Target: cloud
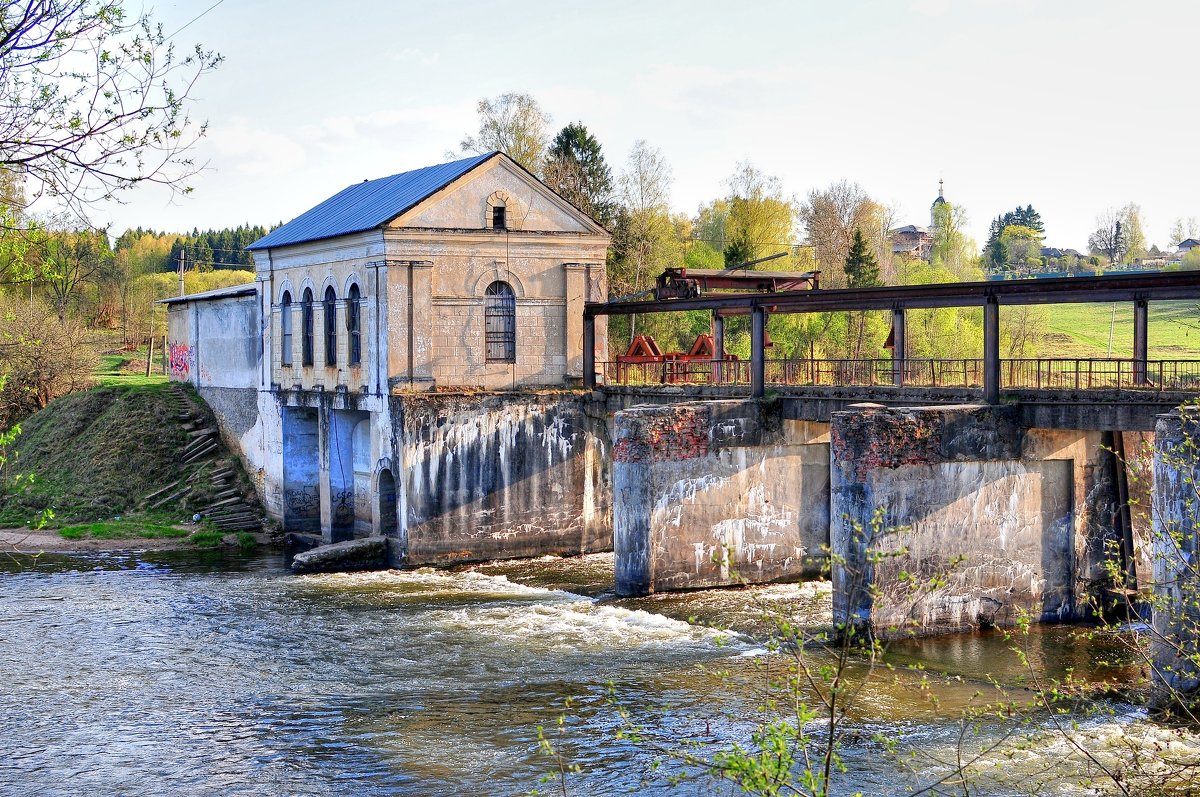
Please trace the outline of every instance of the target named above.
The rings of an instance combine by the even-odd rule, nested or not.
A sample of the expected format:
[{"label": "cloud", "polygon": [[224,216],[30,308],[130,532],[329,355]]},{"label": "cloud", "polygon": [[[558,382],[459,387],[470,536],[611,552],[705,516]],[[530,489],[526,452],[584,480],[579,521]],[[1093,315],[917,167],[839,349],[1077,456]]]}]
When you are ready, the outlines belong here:
[{"label": "cloud", "polygon": [[440,52],[433,52],[431,53],[419,48],[406,47],[392,54],[392,60],[403,63],[417,63],[424,67],[432,66],[438,63],[440,59]]},{"label": "cloud", "polygon": [[239,117],[226,126],[210,131],[206,139],[206,148],[213,152],[213,166],[239,174],[261,177],[277,177],[292,173],[302,168],[306,161],[305,147],[299,142],[284,134],[251,126],[247,120]]}]

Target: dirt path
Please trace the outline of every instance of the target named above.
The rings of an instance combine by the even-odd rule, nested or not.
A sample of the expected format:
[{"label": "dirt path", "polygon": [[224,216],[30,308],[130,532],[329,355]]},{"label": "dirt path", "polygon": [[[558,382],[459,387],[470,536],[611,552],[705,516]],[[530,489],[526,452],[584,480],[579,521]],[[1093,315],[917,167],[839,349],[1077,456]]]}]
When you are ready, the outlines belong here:
[{"label": "dirt path", "polygon": [[54,552],[83,552],[137,550],[171,550],[195,547],[185,538],[179,538],[65,539],[55,530],[34,530],[19,528],[0,529],[0,551],[27,553]]}]

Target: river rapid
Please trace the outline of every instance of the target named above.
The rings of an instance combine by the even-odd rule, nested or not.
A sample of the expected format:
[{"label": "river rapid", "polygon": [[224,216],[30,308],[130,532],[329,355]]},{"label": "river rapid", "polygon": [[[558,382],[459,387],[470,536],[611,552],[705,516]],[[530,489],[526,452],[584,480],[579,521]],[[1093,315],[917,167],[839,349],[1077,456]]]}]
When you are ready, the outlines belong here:
[{"label": "river rapid", "polygon": [[[535,789],[562,795],[558,781],[540,782],[557,764],[538,749],[537,725],[580,772],[566,775],[570,795],[736,793],[728,784],[700,777],[672,787],[661,775],[681,768],[660,754],[685,739],[710,752],[745,740],[760,716],[766,673],[777,673],[787,657],[767,650],[762,606],[785,608],[800,625],[828,623],[827,583],[699,592],[631,601],[595,600],[611,583],[612,556],[538,560],[449,569],[294,577],[281,556],[178,551],[6,559],[0,571],[0,795],[521,795]],[[963,731],[962,709],[996,697],[997,682],[1018,702],[1029,699],[1028,669],[994,631],[897,645],[850,709],[837,794],[900,795],[936,782],[962,752],[997,745],[972,771],[975,795],[1077,795],[1103,793],[1097,766],[1052,728],[1052,717],[1035,713],[1022,724],[999,717]],[[1152,724],[1125,703],[1099,701],[1077,715],[1076,735],[1110,765],[1137,750],[1169,749],[1200,761],[1193,738]],[[1083,639],[1074,628],[1037,628],[1022,644],[1037,673],[1095,681],[1129,674],[1118,645]],[[616,738],[626,716],[645,729],[642,742]]]}]

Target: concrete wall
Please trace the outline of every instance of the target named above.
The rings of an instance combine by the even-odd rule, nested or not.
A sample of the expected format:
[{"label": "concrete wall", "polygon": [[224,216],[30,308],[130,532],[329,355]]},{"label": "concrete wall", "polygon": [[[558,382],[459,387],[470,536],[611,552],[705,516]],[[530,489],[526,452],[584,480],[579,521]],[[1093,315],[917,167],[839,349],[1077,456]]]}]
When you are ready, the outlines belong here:
[{"label": "concrete wall", "polygon": [[958,407],[871,409],[834,414],[831,430],[832,504],[831,548],[844,565],[833,567],[836,622],[867,626],[881,636],[960,630],[979,624],[1012,624],[1023,611],[1036,621],[1076,619],[1088,612],[1088,587],[1103,579],[1107,540],[1112,542],[1111,499],[1098,432],[1023,430],[1015,407]]},{"label": "concrete wall", "polygon": [[190,382],[200,388],[257,388],[262,358],[258,300],[254,295],[209,298],[171,304],[168,309],[168,372],[171,379]]},{"label": "concrete wall", "polygon": [[829,520],[828,434],[823,424],[783,421],[776,408],[749,401],[720,401],[632,408],[618,413],[615,420],[613,466],[613,515],[617,592],[623,595],[741,583],[756,583],[814,575],[821,570]]},{"label": "concrete wall", "polygon": [[406,563],[417,564],[601,551],[611,549],[611,532],[608,517],[608,455],[604,421],[588,414],[589,399],[582,394],[440,395],[393,397],[391,409],[398,447],[401,513],[400,545]]},{"label": "concrete wall", "polygon": [[1200,669],[1196,666],[1200,651],[1200,577],[1197,573],[1196,563],[1200,554],[1200,505],[1197,501],[1197,488],[1200,483],[1200,417],[1194,409],[1161,416],[1156,427],[1153,463],[1154,483],[1152,546],[1153,589],[1152,614],[1153,703],[1161,707],[1168,707],[1177,702],[1194,703],[1200,684]]}]

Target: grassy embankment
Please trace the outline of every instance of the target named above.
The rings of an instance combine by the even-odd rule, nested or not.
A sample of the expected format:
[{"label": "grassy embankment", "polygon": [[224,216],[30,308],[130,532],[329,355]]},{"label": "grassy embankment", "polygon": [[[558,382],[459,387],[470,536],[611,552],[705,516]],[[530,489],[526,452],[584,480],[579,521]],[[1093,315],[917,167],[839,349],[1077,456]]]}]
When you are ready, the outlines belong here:
[{"label": "grassy embankment", "polygon": [[[213,489],[206,484],[205,474],[236,460],[222,455],[202,463],[181,464],[180,454],[189,439],[179,417],[186,403],[162,376],[148,384],[143,372],[112,386],[119,377],[109,374],[110,385],[59,398],[21,424],[22,432],[8,452],[3,472],[5,491],[0,500],[0,527],[50,527],[67,539],[186,538],[195,545],[212,546],[220,543],[224,534],[212,528],[180,525],[190,520],[192,513],[213,501]],[[184,501],[168,500],[176,484],[190,481],[192,490]],[[199,398],[191,396],[192,404],[207,412]],[[252,534],[238,537],[245,545],[253,542]]]}]

